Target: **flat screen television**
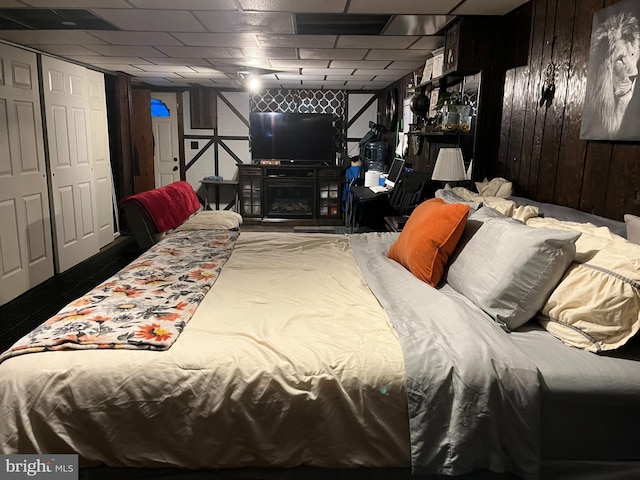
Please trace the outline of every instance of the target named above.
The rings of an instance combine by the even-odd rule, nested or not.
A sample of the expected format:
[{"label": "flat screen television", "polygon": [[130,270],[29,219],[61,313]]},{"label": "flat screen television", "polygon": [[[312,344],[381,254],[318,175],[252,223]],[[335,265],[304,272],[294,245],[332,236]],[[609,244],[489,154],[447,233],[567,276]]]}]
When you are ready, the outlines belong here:
[{"label": "flat screen television", "polygon": [[256,162],[263,160],[277,160],[293,163],[307,163],[330,164],[335,163],[334,135],[336,131],[334,124],[334,117],[330,114],[292,113],[252,112],[250,116],[250,135],[252,160]]}]

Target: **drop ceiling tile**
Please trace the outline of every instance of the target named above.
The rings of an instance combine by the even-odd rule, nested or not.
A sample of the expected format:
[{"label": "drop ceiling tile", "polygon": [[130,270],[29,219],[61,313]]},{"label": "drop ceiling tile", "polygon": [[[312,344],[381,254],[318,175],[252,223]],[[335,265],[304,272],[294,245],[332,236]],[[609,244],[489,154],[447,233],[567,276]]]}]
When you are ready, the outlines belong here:
[{"label": "drop ceiling tile", "polygon": [[160,65],[187,65],[193,67],[211,67],[211,65],[206,59],[200,58],[182,58],[160,57],[153,57],[155,58],[144,59],[153,64]]},{"label": "drop ceiling tile", "polygon": [[339,48],[370,48],[393,49],[406,49],[416,41],[420,37],[416,36],[386,36],[364,35],[342,35],[338,37],[337,46]]},{"label": "drop ceiling tile", "polygon": [[130,4],[124,0],[23,0],[23,3],[33,7],[44,8],[122,8],[132,8]]},{"label": "drop ceiling tile", "polygon": [[259,47],[260,45],[257,41],[255,35],[250,33],[175,33],[172,35],[186,45],[191,46],[223,46],[246,47]]},{"label": "drop ceiling tile", "polygon": [[137,77],[146,78],[160,78],[158,77],[167,78],[179,78],[179,79],[183,78],[176,73],[168,72],[146,72],[142,71],[137,73],[136,74]]},{"label": "drop ceiling tile", "polygon": [[331,68],[363,68],[384,69],[387,65],[391,62],[387,60],[368,61],[370,60],[357,61],[353,61],[333,60],[330,65]]},{"label": "drop ceiling tile", "polygon": [[213,58],[231,58],[231,55],[225,47],[192,47],[188,46],[180,47],[175,47],[159,46],[156,48],[163,53],[171,57],[190,57]]},{"label": "drop ceiling tile", "polygon": [[143,45],[156,46],[160,45],[169,46],[177,46],[183,44],[172,36],[164,32],[138,32],[116,31],[92,31],[91,34],[97,37],[112,45]]},{"label": "drop ceiling tile", "polygon": [[122,30],[139,31],[182,32],[201,32],[205,30],[198,20],[188,11],[178,10],[159,10],[103,9],[92,9],[92,12],[114,25]]},{"label": "drop ceiling tile", "polygon": [[326,80],[345,81],[359,81],[364,82],[372,80],[372,76],[352,75],[326,75]]},{"label": "drop ceiling tile", "polygon": [[386,70],[413,70],[417,68],[423,68],[426,60],[424,61],[419,60],[413,61],[401,61],[393,62],[387,66]]},{"label": "drop ceiling tile", "polygon": [[303,87],[313,89],[339,89],[344,86],[345,82],[325,81],[320,82],[308,81],[303,81],[302,83]]},{"label": "drop ceiling tile", "polygon": [[195,74],[196,72],[188,66],[182,65],[136,65],[141,71],[148,72],[152,72],[164,74],[165,73],[180,73]]},{"label": "drop ceiling tile", "polygon": [[256,37],[260,46],[265,47],[293,47],[298,48],[302,47],[309,48],[333,48],[336,40],[336,35],[279,35],[257,34]]},{"label": "drop ceiling tile", "polygon": [[57,30],[7,30],[5,31],[0,31],[0,38],[23,45],[48,45],[55,44],[70,45],[74,44],[79,45],[94,45],[105,44],[106,42],[85,32],[77,30],[67,30],[63,31]]},{"label": "drop ceiling tile", "polygon": [[413,60],[418,61],[426,61],[426,57],[430,56],[431,50],[387,50],[379,49],[377,50],[371,50],[367,56],[367,59],[376,60],[400,60],[409,61]]},{"label": "drop ceiling tile", "polygon": [[221,71],[236,71],[240,68],[244,68],[245,67],[262,69],[263,68],[270,69],[272,66],[268,60],[262,59],[248,59],[230,58],[226,59],[216,58],[208,59],[209,65]]},{"label": "drop ceiling tile", "polygon": [[436,49],[444,45],[444,37],[440,36],[424,36],[426,37],[421,37],[418,41],[411,45],[410,49],[420,49],[431,50]]},{"label": "drop ceiling tile", "polygon": [[228,80],[227,75],[221,73],[215,74],[207,74],[203,73],[199,74],[190,74],[179,72],[176,73],[180,74],[178,75],[188,81],[199,81],[203,79],[209,79]]},{"label": "drop ceiling tile", "polygon": [[305,81],[303,80],[313,81],[317,81],[324,80],[324,75],[298,75],[287,73],[278,73],[276,77],[280,80],[298,80]]},{"label": "drop ceiling tile", "polygon": [[270,59],[270,64],[275,68],[326,68],[329,64],[329,60],[324,59]]},{"label": "drop ceiling tile", "polygon": [[396,72],[383,70],[363,69],[358,69],[354,71],[354,75],[359,75],[372,77],[385,74],[390,75],[400,75],[400,74]]},{"label": "drop ceiling tile", "polygon": [[14,0],[0,0],[0,7],[3,8],[25,8],[25,3]]},{"label": "drop ceiling tile", "polygon": [[219,12],[212,12],[194,11],[194,15],[204,24],[208,31],[213,32],[252,32],[259,31],[263,33],[294,34],[293,23],[293,15],[286,13],[262,12],[231,12],[227,11]]},{"label": "drop ceiling tile", "polygon": [[336,59],[349,60],[363,60],[367,52],[365,49],[315,49],[299,48],[299,54],[301,59],[323,59],[332,60]]},{"label": "drop ceiling tile", "polygon": [[444,28],[446,24],[455,18],[453,15],[396,15],[389,21],[382,35],[407,35],[430,36],[435,35]]},{"label": "drop ceiling tile", "polygon": [[219,70],[216,69],[211,67],[206,67],[194,66],[193,65],[192,70],[199,74],[205,74],[215,76],[217,75],[224,76],[224,73]]},{"label": "drop ceiling tile", "polygon": [[142,71],[139,69],[132,65],[128,64],[114,64],[110,63],[108,64],[93,64],[97,66],[98,65],[106,70],[117,72],[123,72],[133,76]]},{"label": "drop ceiling tile", "polygon": [[148,62],[138,57],[118,57],[96,56],[77,56],[73,55],[68,57],[69,59],[74,60],[86,64],[96,65],[119,64],[129,64],[142,65],[148,63]]},{"label": "drop ceiling tile", "polygon": [[178,1],[174,0],[129,0],[129,3],[133,4],[136,8],[149,9],[188,10],[237,10],[237,6],[235,0],[182,0]]},{"label": "drop ceiling tile", "polygon": [[377,0],[351,0],[348,9],[348,13],[369,13],[374,12],[384,14],[448,14],[456,5],[460,3],[460,0],[405,0],[399,1]]},{"label": "drop ceiling tile", "polygon": [[71,55],[84,55],[86,56],[95,55],[95,52],[84,47],[80,45],[39,45],[38,48],[40,50],[54,55],[61,56],[65,57]]},{"label": "drop ceiling tile", "polygon": [[287,12],[312,13],[343,13],[347,2],[346,0],[324,0],[320,1],[316,0],[239,0],[241,7],[245,10],[272,11]]},{"label": "drop ceiling tile", "polygon": [[354,68],[336,69],[330,68],[324,69],[320,69],[304,68],[302,72],[306,74],[321,75],[349,75],[353,72]]},{"label": "drop ceiling tile", "polygon": [[128,56],[151,57],[163,57],[165,55],[153,47],[147,46],[136,46],[130,45],[126,46],[118,45],[117,46],[111,45],[90,45],[88,48],[101,55],[110,56]]},{"label": "drop ceiling tile", "polygon": [[245,48],[226,48],[234,58],[268,58],[291,59],[297,59],[297,53],[295,48],[254,48],[249,47]]},{"label": "drop ceiling tile", "polygon": [[503,15],[520,6],[527,2],[529,0],[466,0],[451,13],[458,15],[476,15],[480,14],[489,15]]}]

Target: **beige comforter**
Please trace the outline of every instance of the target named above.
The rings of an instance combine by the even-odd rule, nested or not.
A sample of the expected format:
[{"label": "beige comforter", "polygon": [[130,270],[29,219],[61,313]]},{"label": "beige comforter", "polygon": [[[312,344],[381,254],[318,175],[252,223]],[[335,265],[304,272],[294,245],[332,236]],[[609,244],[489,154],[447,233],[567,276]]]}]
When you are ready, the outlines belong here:
[{"label": "beige comforter", "polygon": [[79,453],[83,462],[100,462],[115,466],[159,466],[200,467],[313,465],[332,467],[359,466],[408,466],[410,451],[403,357],[397,336],[381,306],[365,284],[349,250],[347,237],[334,235],[243,233],[219,278],[173,346],[164,352],[120,350],[43,352],[13,357],[0,364],[0,453]]}]

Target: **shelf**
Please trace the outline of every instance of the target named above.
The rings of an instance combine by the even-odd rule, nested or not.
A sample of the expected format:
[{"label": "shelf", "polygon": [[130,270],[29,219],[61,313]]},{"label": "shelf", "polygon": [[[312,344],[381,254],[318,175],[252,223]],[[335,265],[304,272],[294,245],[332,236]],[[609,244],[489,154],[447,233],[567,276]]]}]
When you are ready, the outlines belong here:
[{"label": "shelf", "polygon": [[446,131],[428,132],[424,132],[420,130],[415,130],[407,132],[411,135],[423,136],[444,137],[462,136],[471,134],[471,132],[467,132],[453,131],[450,132]]}]

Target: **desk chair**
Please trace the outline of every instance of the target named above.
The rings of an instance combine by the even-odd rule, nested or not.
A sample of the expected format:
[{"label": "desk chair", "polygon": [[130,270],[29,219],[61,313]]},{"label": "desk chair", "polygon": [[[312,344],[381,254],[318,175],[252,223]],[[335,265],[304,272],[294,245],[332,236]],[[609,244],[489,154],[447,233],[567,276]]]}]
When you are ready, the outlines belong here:
[{"label": "desk chair", "polygon": [[417,205],[423,201],[426,196],[427,190],[430,180],[430,174],[426,172],[417,172],[413,171],[404,173],[391,192],[389,199],[389,204],[395,215],[410,215]]}]

